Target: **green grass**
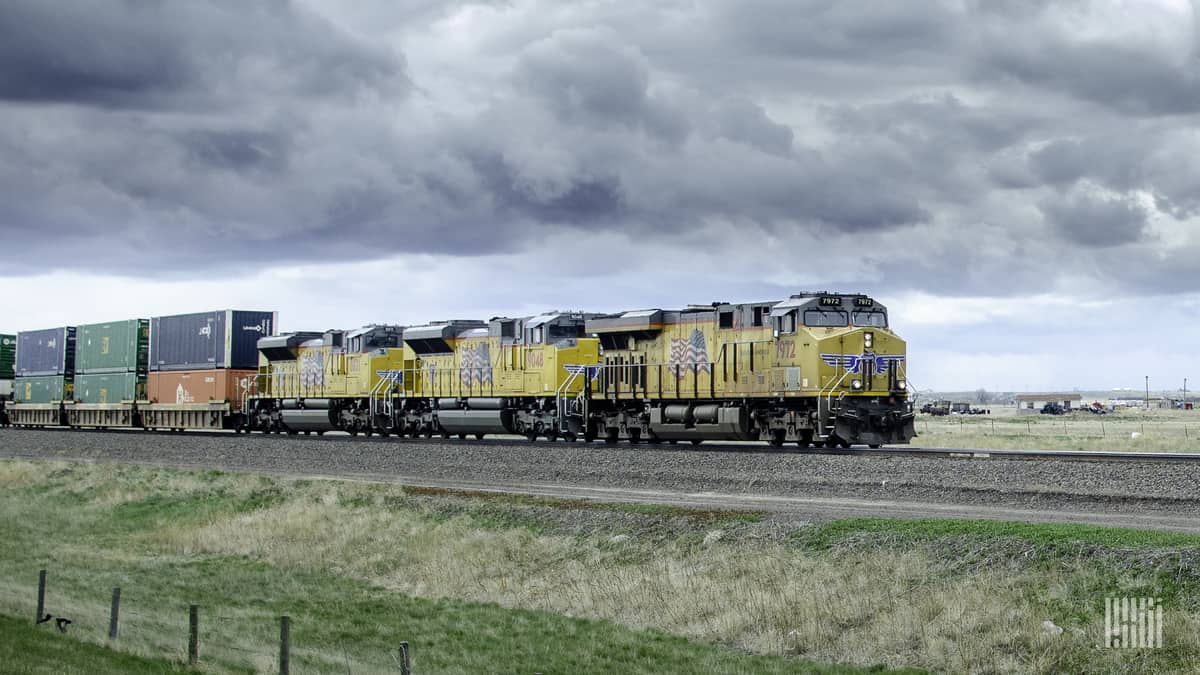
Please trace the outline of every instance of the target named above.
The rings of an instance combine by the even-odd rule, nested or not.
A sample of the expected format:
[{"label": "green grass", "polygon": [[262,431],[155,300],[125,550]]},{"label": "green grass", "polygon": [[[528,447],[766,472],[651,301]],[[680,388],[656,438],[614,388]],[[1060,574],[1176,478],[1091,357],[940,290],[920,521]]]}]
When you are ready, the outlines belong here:
[{"label": "green grass", "polygon": [[[410,543],[385,531],[367,532],[359,547],[337,547],[345,559],[308,559],[301,564],[277,563],[270,555],[182,551],[170,543],[217,523],[259,517],[274,522],[283,503],[303,510],[303,520],[332,508],[336,513],[379,513],[380,496],[369,486],[350,484],[331,494],[326,483],[290,483],[248,476],[202,474],[138,468],[61,466],[47,473],[30,464],[6,464],[0,491],[0,613],[31,616],[38,568],[49,569],[47,611],[75,621],[65,642],[71,655],[102,651],[128,664],[128,672],[171,672],[167,663],[185,658],[188,604],[200,605],[202,667],[205,672],[269,672],[275,665],[279,615],[291,616],[294,670],[307,673],[397,672],[394,655],[399,640],[410,641],[415,669],[425,673],[535,672],[708,673],[863,673],[880,669],[818,664],[796,658],[753,654],[652,629],[627,627],[617,622],[450,597],[416,597],[376,583],[345,564],[359,555],[405,556]],[[122,587],[122,628],[118,648],[150,659],[115,653],[95,646],[105,641],[110,588]],[[29,668],[18,672],[60,672],[71,664],[40,671],[41,651],[15,648],[0,669]],[[289,551],[305,555],[304,541],[291,541]],[[449,527],[432,518],[430,527]],[[27,638],[13,632],[15,645]]]},{"label": "green grass", "polygon": [[[279,615],[292,617],[293,662],[298,673],[393,672],[397,642],[410,641],[417,673],[499,672],[752,673],[870,672],[875,663],[953,673],[1200,672],[1200,547],[1195,536],[1105,528],[978,521],[857,519],[787,530],[777,519],[760,514],[434,490],[350,481],[303,480],[135,467],[13,461],[0,466],[0,614],[31,617],[38,569],[50,570],[48,610],[73,619],[71,639],[104,644],[110,588],[122,587],[122,634],[117,647],[135,655],[178,661],[185,657],[188,603],[200,604],[203,672],[270,672],[275,666]],[[1166,649],[1133,652],[1100,649],[1105,595],[1160,596],[1167,606]],[[1065,632],[1047,637],[1040,626],[1049,619]]]},{"label": "green grass", "polygon": [[961,520],[955,519],[909,519],[853,518],[822,524],[800,533],[797,540],[806,545],[818,548],[829,548],[854,536],[866,534],[883,534],[895,539],[930,542],[951,537],[972,536],[982,538],[1015,538],[1039,547],[1061,547],[1081,544],[1111,548],[1170,548],[1187,547],[1200,548],[1200,536],[1181,533],[1073,524],[1040,524],[1011,521]]},{"label": "green grass", "polygon": [[0,614],[0,671],[15,675],[157,675],[194,672],[180,664],[164,659],[133,655],[98,645],[82,642],[72,636],[61,634],[49,626],[35,626],[31,620],[21,620]]}]

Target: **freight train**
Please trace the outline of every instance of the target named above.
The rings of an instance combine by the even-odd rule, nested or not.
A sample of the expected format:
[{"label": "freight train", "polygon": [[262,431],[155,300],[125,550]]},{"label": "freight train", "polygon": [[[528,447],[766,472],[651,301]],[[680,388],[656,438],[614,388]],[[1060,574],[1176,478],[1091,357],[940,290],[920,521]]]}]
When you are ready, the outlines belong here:
[{"label": "freight train", "polygon": [[[98,403],[83,403],[77,387],[60,401],[23,402],[18,368],[17,402],[8,412],[12,423],[23,426],[63,425],[81,427],[131,426],[152,429],[226,429],[294,435],[343,431],[351,434],[475,438],[498,434],[550,439],[642,442],[765,441],[776,447],[789,443],[835,447],[906,443],[915,436],[906,376],[906,343],[890,328],[887,308],[866,295],[822,292],[796,294],[783,301],[694,305],[678,310],[652,309],[616,313],[556,312],[528,317],[443,321],[420,326],[371,325],[357,330],[305,331],[274,335],[274,317],[257,322],[228,311],[221,338],[191,350],[208,355],[203,362],[179,356],[200,338],[152,319],[147,393],[104,405],[104,416],[94,412]],[[206,399],[196,396],[181,376],[213,380]],[[246,327],[251,327],[257,361],[248,369]]]}]

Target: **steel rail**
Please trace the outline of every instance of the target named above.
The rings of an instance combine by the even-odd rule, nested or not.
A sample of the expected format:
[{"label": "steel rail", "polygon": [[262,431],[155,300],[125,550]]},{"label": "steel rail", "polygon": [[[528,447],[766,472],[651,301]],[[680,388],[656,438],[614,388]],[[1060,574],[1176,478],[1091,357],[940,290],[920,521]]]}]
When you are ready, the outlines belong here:
[{"label": "steel rail", "polygon": [[[943,448],[929,448],[910,446],[889,446],[873,449],[858,445],[849,449],[816,447],[808,448],[788,447],[776,448],[764,442],[707,441],[702,445],[657,443],[642,442],[636,445],[621,443],[611,446],[625,450],[636,449],[648,452],[695,453],[720,452],[752,452],[766,454],[805,454],[874,457],[904,457],[987,460],[991,459],[1135,462],[1200,462],[1200,453],[1181,452],[1105,451],[1071,450]],[[313,442],[365,442],[398,444],[449,443],[463,443],[500,446],[517,445],[541,446],[550,449],[565,441],[539,441],[531,443],[523,437],[495,435],[483,440],[434,437],[430,439],[372,435],[351,436],[344,432],[330,432],[322,436],[253,433],[249,434],[236,434],[228,430],[151,431],[137,428],[104,430],[85,428],[46,427],[29,431],[68,433],[154,434],[175,436],[186,435],[221,437],[233,436],[279,442],[298,440]],[[603,442],[595,440],[594,445],[603,446]],[[4,430],[0,430],[1,440]]]}]

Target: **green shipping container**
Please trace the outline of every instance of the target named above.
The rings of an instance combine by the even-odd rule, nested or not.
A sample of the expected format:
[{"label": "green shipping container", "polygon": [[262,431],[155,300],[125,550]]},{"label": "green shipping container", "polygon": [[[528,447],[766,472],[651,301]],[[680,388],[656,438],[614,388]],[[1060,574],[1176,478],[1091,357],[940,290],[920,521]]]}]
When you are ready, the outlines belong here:
[{"label": "green shipping container", "polygon": [[0,334],[0,379],[12,379],[14,376],[14,369],[16,342],[16,336],[8,334]]},{"label": "green shipping container", "polygon": [[146,387],[146,373],[125,372],[123,373],[105,373],[76,375],[74,385],[74,398],[77,402],[95,404],[118,403],[123,401],[144,400]]},{"label": "green shipping container", "polygon": [[19,403],[47,403],[69,399],[72,394],[72,383],[69,377],[51,375],[45,376],[17,377],[14,382],[14,402]]},{"label": "green shipping container", "polygon": [[121,321],[82,325],[77,327],[75,368],[77,373],[92,373],[147,372],[149,353],[149,322],[146,318]]}]

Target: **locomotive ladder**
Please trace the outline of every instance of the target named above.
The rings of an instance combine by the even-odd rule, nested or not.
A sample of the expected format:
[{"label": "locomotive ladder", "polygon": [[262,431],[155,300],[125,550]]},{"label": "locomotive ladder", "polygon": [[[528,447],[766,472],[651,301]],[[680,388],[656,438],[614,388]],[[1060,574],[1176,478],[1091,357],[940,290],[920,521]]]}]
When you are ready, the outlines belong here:
[{"label": "locomotive ladder", "polygon": [[827,437],[832,433],[835,427],[834,420],[837,409],[840,405],[841,400],[845,395],[844,390],[838,397],[839,406],[835,407],[833,397],[834,393],[851,372],[843,368],[842,376],[827,387],[822,387],[818,393],[818,436]]},{"label": "locomotive ladder", "polygon": [[392,376],[388,375],[380,378],[369,394],[369,407],[371,418],[371,425],[375,423],[376,418],[380,415],[386,416],[390,423],[392,422],[393,406],[392,398],[390,392],[386,391],[393,382]]},{"label": "locomotive ladder", "polygon": [[582,428],[586,429],[587,408],[588,400],[588,386],[581,387],[579,394],[572,396],[567,393],[578,378],[583,375],[585,386],[589,377],[589,369],[597,366],[575,365],[563,365],[570,375],[556,390],[555,399],[558,430],[560,434],[570,432],[568,418],[572,416],[582,417],[583,421]]}]

